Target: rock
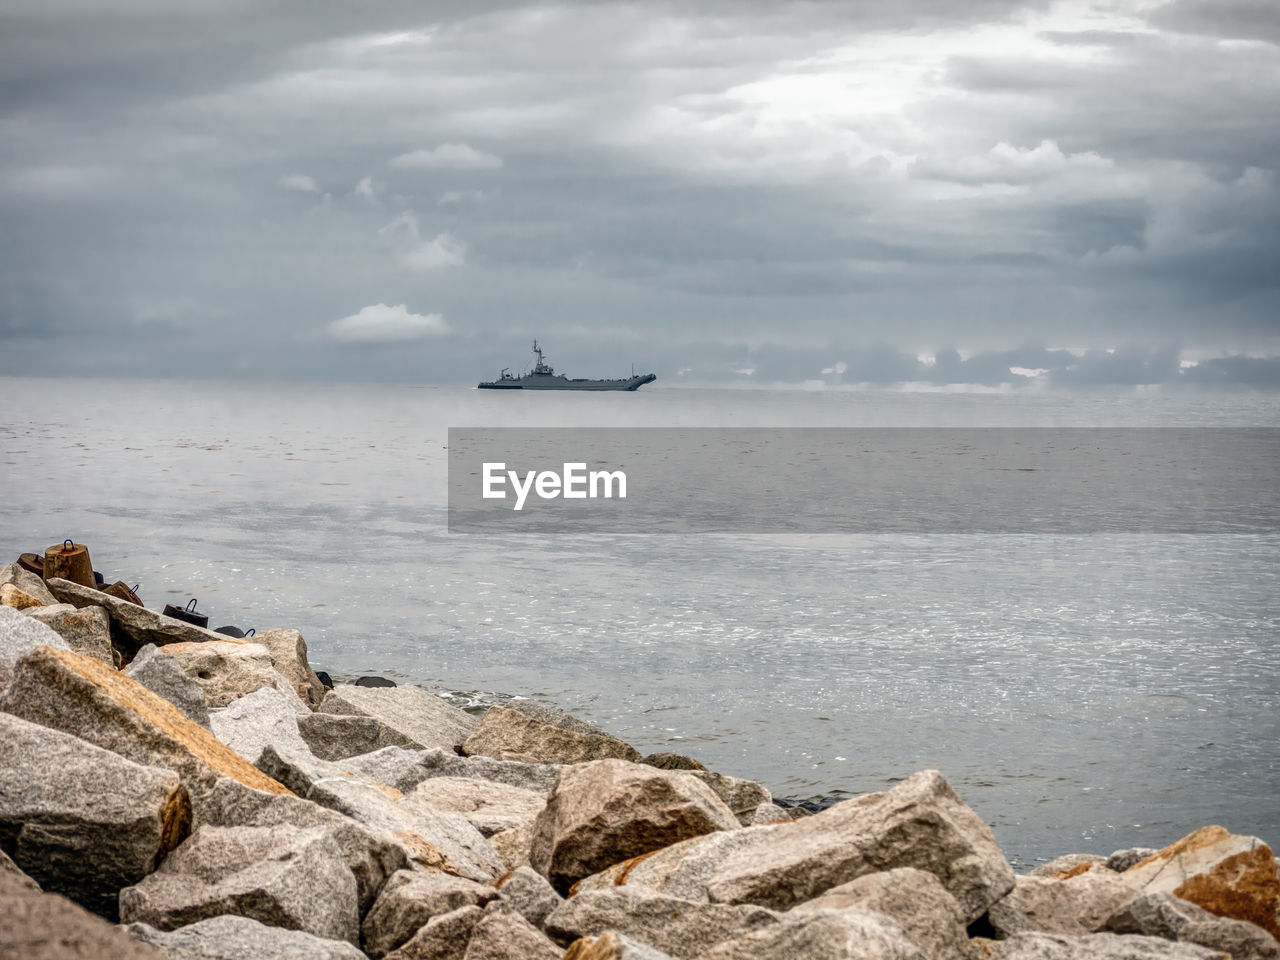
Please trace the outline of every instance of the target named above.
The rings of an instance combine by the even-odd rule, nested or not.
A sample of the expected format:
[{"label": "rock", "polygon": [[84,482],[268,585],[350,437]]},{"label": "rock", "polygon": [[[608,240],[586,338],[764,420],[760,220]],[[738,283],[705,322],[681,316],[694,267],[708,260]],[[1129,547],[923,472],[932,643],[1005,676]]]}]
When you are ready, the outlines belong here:
[{"label": "rock", "polygon": [[489,781],[457,777],[442,777],[424,780],[409,795],[414,802],[424,804],[438,810],[461,814],[484,836],[489,837],[504,830],[515,829],[533,823],[546,804],[547,796],[543,793]]},{"label": "rock", "polygon": [[1065,879],[1094,868],[1106,865],[1106,858],[1091,854],[1068,854],[1056,858],[1028,871],[1027,876],[1057,879]]},{"label": "rock", "polygon": [[324,713],[373,717],[421,747],[456,750],[476,726],[476,719],[443,699],[417,687],[374,688],[338,685],[325,693],[319,711]]},{"label": "rock", "polygon": [[58,602],[45,583],[41,576],[24,569],[17,563],[10,563],[0,568],[0,586],[11,585],[45,605],[53,605]]},{"label": "rock", "polygon": [[885,916],[856,908],[849,908],[840,912],[821,912],[788,915],[780,922],[735,939],[721,943],[700,956],[698,960],[925,960],[924,956],[896,922]]},{"label": "rock", "polygon": [[597,889],[616,883],[643,886],[685,899],[727,903],[753,903],[783,910],[868,873],[907,865],[933,873],[958,902],[968,924],[1013,888],[1014,873],[996,844],[989,828],[963,803],[937,771],[925,771],[911,776],[891,790],[853,798],[792,823],[752,827],[726,835],[714,834],[676,844],[642,860],[622,863],[580,883],[578,890]]},{"label": "rock", "polygon": [[186,674],[199,684],[210,708],[225,707],[235,700],[265,687],[274,687],[277,675],[269,650],[259,643],[222,637],[218,640],[198,643],[175,642],[165,645],[163,652],[173,657]]},{"label": "rock", "polygon": [[45,646],[58,650],[70,650],[69,645],[53,630],[47,625],[8,606],[0,606],[0,659],[16,660],[27,651]]},{"label": "rock", "polygon": [[65,651],[38,648],[25,654],[16,662],[13,680],[0,699],[0,711],[71,734],[142,765],[164,767],[177,773],[190,795],[195,822],[202,820],[202,805],[220,778],[229,778],[246,787],[269,793],[288,793],[285,787],[261,773],[202,727],[182,715],[177,708],[133,680],[95,660]]},{"label": "rock", "polygon": [[320,681],[323,687],[327,690],[332,689],[334,685],[331,677],[326,671],[315,671],[317,677]]},{"label": "rock", "polygon": [[512,871],[498,886],[500,896],[528,921],[535,926],[543,927],[547,916],[564,902],[547,880],[526,864]]},{"label": "rock", "polygon": [[31,889],[13,874],[0,869],[0,956],[6,960],[183,960],[167,957],[157,949],[135,941],[122,931],[62,896]]},{"label": "rock", "polygon": [[1134,847],[1113,852],[1106,860],[1105,866],[1109,869],[1116,872],[1124,872],[1141,860],[1157,853],[1157,849],[1144,847]]},{"label": "rock", "polygon": [[640,762],[660,769],[671,770],[694,770],[704,771],[708,769],[696,759],[682,755],[668,752],[659,752],[645,756]]},{"label": "rock", "polygon": [[463,960],[469,939],[483,915],[482,909],[476,906],[465,906],[446,914],[434,917],[408,941],[395,951],[387,955],[387,960]]},{"label": "rock", "polygon": [[791,817],[787,809],[783,808],[772,802],[760,803],[752,813],[749,820],[745,825],[754,826],[769,824],[790,822]]},{"label": "rock", "polygon": [[203,692],[199,685],[185,673],[174,658],[160,651],[159,647],[149,644],[142,648],[125,670],[126,675],[176,707],[184,716],[205,728],[210,730],[210,716]]},{"label": "rock", "polygon": [[690,771],[690,774],[706,783],[729,808],[742,825],[747,825],[760,805],[772,801],[771,793],[763,785],[751,780],[726,776],[718,773],[705,771]]},{"label": "rock", "polygon": [[370,754],[349,759],[345,764],[353,767],[360,776],[408,792],[427,779],[435,777],[461,777],[486,780],[546,793],[552,789],[563,765],[496,760],[488,757],[461,757],[449,750],[437,749],[412,751],[390,746]]},{"label": "rock", "polygon": [[1152,937],[1132,936],[1121,936],[1109,933],[1078,936],[1054,935],[1041,933],[1020,933],[1010,939],[994,943],[992,955],[996,960],[1230,960],[1227,954],[1193,945],[1176,943]]},{"label": "rock", "polygon": [[[342,765],[319,760],[307,751],[300,750],[295,746],[278,748],[272,744],[263,746],[258,742],[245,748],[251,750],[255,747],[262,750],[254,764],[259,770],[300,796],[307,796],[314,785],[319,781],[332,778],[345,779],[356,779],[354,772]],[[218,715],[221,711],[214,711],[215,723]],[[272,694],[281,695],[278,690],[271,690]],[[253,739],[251,735],[245,739],[252,743]]]},{"label": "rock", "polygon": [[307,932],[324,939],[358,943],[357,885],[333,838],[323,828],[269,827],[201,827],[152,874],[138,884],[120,891],[120,915],[125,922],[143,922],[164,931],[225,914],[236,914],[273,926]]},{"label": "rock", "polygon": [[544,722],[516,709],[495,706],[486,711],[479,724],[462,745],[463,753],[470,756],[487,756],[496,759],[540,763],[572,764],[607,758],[615,758],[636,762],[642,758],[632,746],[607,734],[582,732]]},{"label": "rock", "polygon": [[405,846],[413,860],[424,868],[441,870],[485,883],[493,881],[502,871],[501,860],[483,836],[463,816],[438,811],[415,802],[391,788],[342,778],[326,778],[314,784],[306,798],[324,807],[341,813],[380,832],[390,835]]},{"label": "rock", "polygon": [[707,786],[688,773],[663,771],[622,760],[606,758],[563,770],[534,826],[530,863],[562,892],[580,879],[613,864],[692,837],[712,832],[740,828],[732,813]]},{"label": "rock", "polygon": [[63,639],[73,651],[99,660],[109,666],[115,666],[108,615],[102,607],[86,607],[78,610],[68,605],[59,604],[51,607],[38,607],[27,611],[28,616],[47,625]]},{"label": "rock", "polygon": [[498,897],[498,892],[492,887],[445,873],[416,870],[401,870],[389,879],[364,919],[362,927],[364,951],[373,958],[379,958],[402,945],[434,917],[445,914],[466,906],[481,906]]},{"label": "rock", "polygon": [[500,832],[489,838],[490,843],[499,856],[506,871],[511,872],[523,867],[530,867],[530,854],[533,838],[533,823],[513,829]]},{"label": "rock", "polygon": [[0,695],[1,697],[12,681],[14,666],[14,661],[0,656]]},{"label": "rock", "polygon": [[9,881],[16,881],[19,885],[40,893],[40,887],[35,881],[19,868],[9,855],[0,848],[0,874],[6,874]]},{"label": "rock", "polygon": [[318,712],[298,718],[298,727],[301,735],[317,758],[333,761],[364,755],[389,747],[413,748],[417,745],[409,738],[372,717]]},{"label": "rock", "polygon": [[19,610],[24,610],[30,608],[38,608],[44,605],[41,601],[12,584],[2,584],[0,588],[0,605]]},{"label": "rock", "polygon": [[309,933],[266,925],[256,920],[238,916],[222,915],[184,926],[172,931],[162,931],[143,923],[132,923],[123,928],[135,939],[162,949],[171,960],[365,960],[365,954],[349,943],[317,937]]},{"label": "rock", "polygon": [[1145,895],[1132,899],[1101,926],[1102,930],[1119,934],[1138,934],[1191,943],[1230,954],[1234,960],[1275,960],[1280,957],[1280,943],[1253,923],[1214,916],[1202,908],[1167,893]]},{"label": "rock", "polygon": [[301,699],[312,709],[318,707],[325,694],[324,686],[309,664],[306,644],[300,632],[292,629],[272,629],[255,634],[252,642],[267,648],[276,671],[283,675]]},{"label": "rock", "polygon": [[222,635],[158,613],[128,601],[67,580],[55,578],[47,581],[47,588],[58,601],[71,604],[79,608],[98,606],[105,608],[110,618],[116,643],[129,660],[138,649],[149,643],[164,646],[171,643],[226,640]]},{"label": "rock", "polygon": [[965,920],[957,902],[933,874],[913,868],[898,868],[887,871],[869,874],[829,890],[813,900],[796,905],[791,912],[795,914],[824,910],[840,911],[852,907],[873,911],[896,920],[922,954],[932,960],[968,960],[970,953]]},{"label": "rock", "polygon": [[1066,880],[1032,875],[1017,877],[1014,890],[988,910],[988,920],[998,935],[1004,937],[1026,931],[1073,935],[1095,932],[1113,914],[1140,892],[1132,882],[1104,868],[1091,870],[1072,875],[1070,870],[1061,871]]},{"label": "rock", "polygon": [[108,919],[115,920],[118,890],[142,879],[188,834],[191,822],[191,802],[176,773],[140,765],[67,734],[0,713],[0,843],[11,851],[15,864],[47,891],[60,893]]},{"label": "rock", "polygon": [[354,686],[367,687],[389,688],[399,686],[396,682],[392,680],[378,676],[362,676],[354,681]]},{"label": "rock", "polygon": [[603,729],[587,721],[581,719],[557,707],[526,698],[514,698],[501,705],[507,709],[515,710],[537,721],[570,731],[587,734],[607,734]]},{"label": "rock", "polygon": [[782,915],[760,907],[694,903],[644,890],[620,887],[610,890],[581,893],[566,901],[546,918],[546,929],[550,935],[564,943],[612,930],[660,950],[675,958],[694,958],[717,944],[777,923]]},{"label": "rock", "polygon": [[563,960],[670,960],[669,956],[651,947],[641,944],[615,932],[611,931],[594,938],[584,938],[574,942],[564,955]]},{"label": "rock", "polygon": [[1200,906],[1215,915],[1252,922],[1280,940],[1280,925],[1277,921],[1277,912],[1280,907],[1280,879],[1273,854],[1269,846],[1256,837],[1234,835],[1221,826],[1206,826],[1130,867],[1121,875],[1147,893],[1167,892]]},{"label": "rock", "polygon": [[273,687],[267,685],[239,698],[223,709],[213,711],[211,715],[211,729],[220,740],[251,763],[256,764],[264,749],[270,745],[280,755],[299,754],[307,760],[315,760],[309,747],[301,736],[293,707],[283,694]]},{"label": "rock", "polygon": [[523,960],[561,960],[564,951],[505,902],[497,901],[486,906],[480,919],[472,931],[463,960],[509,960],[514,957]]}]

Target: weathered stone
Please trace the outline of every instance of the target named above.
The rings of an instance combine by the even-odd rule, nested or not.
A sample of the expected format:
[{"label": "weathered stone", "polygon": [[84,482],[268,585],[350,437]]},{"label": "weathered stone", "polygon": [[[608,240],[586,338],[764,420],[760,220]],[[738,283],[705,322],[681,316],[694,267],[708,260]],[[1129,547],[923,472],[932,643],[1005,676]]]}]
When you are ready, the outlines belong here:
[{"label": "weathered stone", "polygon": [[492,887],[449,874],[419,870],[404,870],[396,873],[388,880],[363,922],[363,947],[370,957],[379,958],[401,946],[434,917],[471,905],[481,906],[498,897],[498,891]]},{"label": "weathered stone", "polygon": [[576,881],[621,860],[647,853],[693,836],[740,828],[732,813],[707,786],[688,773],[663,771],[622,760],[604,759],[563,770],[534,826],[530,863],[562,892]]},{"label": "weathered stone", "polygon": [[619,887],[611,890],[580,893],[562,904],[545,919],[547,932],[562,943],[612,930],[658,949],[676,958],[695,958],[718,943],[736,938],[777,923],[782,915],[761,907],[694,903],[644,890]]},{"label": "weathered stone", "polygon": [[73,651],[97,659],[110,666],[114,666],[108,614],[102,607],[87,607],[80,609],[61,604],[50,607],[37,607],[26,611],[27,615],[47,625],[63,638]]},{"label": "weathered stone", "polygon": [[1004,938],[1023,931],[1078,935],[1097,931],[1105,920],[1140,893],[1135,885],[1120,875],[1102,868],[1089,870],[1061,879],[1030,875],[1017,877],[1014,890],[988,909],[988,919],[996,934]]},{"label": "weathered stone", "polygon": [[692,770],[707,771],[706,767],[694,758],[670,752],[657,752],[644,757],[640,762],[660,769],[671,770]]},{"label": "weathered stone", "polygon": [[251,763],[256,764],[264,749],[271,745],[280,755],[299,754],[310,760],[314,758],[308,745],[301,736],[293,707],[283,694],[272,686],[266,686],[238,698],[222,709],[213,711],[210,716],[212,731],[220,740]]},{"label": "weathered stone", "polygon": [[141,649],[125,671],[126,675],[176,707],[184,716],[205,728],[210,729],[209,711],[201,687],[185,673],[174,658],[160,651],[159,647],[149,643]]},{"label": "weathered stone", "polygon": [[165,645],[163,652],[173,657],[187,674],[199,684],[210,708],[226,707],[235,700],[265,687],[274,687],[277,675],[268,649],[258,643],[222,637],[218,640],[198,643],[174,642]]},{"label": "weathered stone", "polygon": [[0,658],[15,660],[28,651],[44,646],[59,650],[70,650],[69,644],[48,626],[29,616],[25,615],[12,607],[0,606]]},{"label": "weathered stone", "polygon": [[119,890],[142,879],[187,836],[191,822],[190,800],[177,775],[167,770],[143,766],[69,735],[0,712],[0,845],[12,851],[14,862],[46,891],[63,894],[108,919],[115,920]]},{"label": "weathered stone", "polygon": [[992,944],[992,957],[996,960],[1230,960],[1227,954],[1191,944],[1177,943],[1153,937],[1123,936],[1108,933],[1073,936],[1038,933],[1020,933],[1009,939]]},{"label": "weathered stone", "polygon": [[925,960],[924,956],[895,921],[880,914],[851,907],[843,911],[788,915],[780,922],[735,939],[724,942],[702,954],[698,960]]},{"label": "weathered stone", "polygon": [[530,865],[530,855],[533,839],[533,823],[513,829],[502,831],[489,838],[490,843],[502,861],[505,871],[510,872]]},{"label": "weathered stone", "polygon": [[518,711],[537,721],[570,731],[587,734],[606,734],[604,730],[596,725],[575,716],[566,711],[554,706],[525,698],[513,698],[500,705],[505,708]]},{"label": "weathered stone", "polygon": [[0,657],[0,697],[6,691],[12,681],[14,669],[14,660],[3,657]]},{"label": "weathered stone", "polygon": [[306,932],[265,925],[259,921],[239,916],[221,915],[169,931],[159,930],[145,923],[129,923],[124,929],[136,939],[164,950],[170,960],[365,960],[365,954],[349,943],[321,938]]},{"label": "weathered stone", "polygon": [[373,717],[315,712],[308,716],[298,717],[298,727],[301,735],[318,759],[338,761],[375,752],[387,747],[416,747],[412,740]]},{"label": "weathered stone", "polygon": [[131,659],[136,650],[149,643],[164,646],[171,643],[226,640],[224,636],[178,619],[172,618],[95,589],[55,577],[47,581],[48,589],[58,601],[71,604],[79,608],[98,606],[105,608],[110,618],[113,629],[113,637],[126,654],[126,659]]},{"label": "weathered stone", "polygon": [[638,763],[643,758],[634,748],[620,740],[605,733],[584,733],[543,722],[515,709],[495,706],[486,711],[479,724],[462,745],[463,753],[470,756],[487,756],[496,759],[540,763],[572,764],[607,758],[618,758]]},{"label": "weathered stone", "polygon": [[787,810],[772,802],[766,802],[758,805],[752,813],[747,825],[754,826],[777,823],[789,822],[791,818]]},{"label": "weathered stone", "polygon": [[260,772],[203,728],[180,713],[175,706],[124,675],[95,660],[65,651],[38,648],[23,655],[17,662],[11,684],[0,698],[0,710],[42,725],[71,734],[142,765],[163,767],[177,772],[190,795],[196,822],[202,821],[202,803],[220,778],[229,778],[258,792],[288,793],[285,787]]},{"label": "weathered stone", "polygon": [[636,862],[624,862],[580,882],[578,890],[599,889],[610,884],[640,885],[689,900],[731,903],[753,903],[783,910],[863,875],[900,866],[915,867],[935,874],[960,905],[968,924],[1013,887],[1014,872],[1001,853],[989,828],[963,803],[937,771],[926,771],[911,776],[891,790],[849,799],[815,815],[789,823],[756,827],[684,841]]},{"label": "weathered stone", "polygon": [[43,606],[41,601],[12,584],[2,584],[0,588],[0,604],[18,610],[35,609]]},{"label": "weathered stone", "polygon": [[439,810],[461,814],[487,838],[502,831],[532,824],[546,804],[547,796],[543,793],[489,781],[458,777],[441,777],[425,780],[408,795],[413,801]]},{"label": "weathered stone", "polygon": [[24,569],[17,563],[11,563],[0,567],[0,585],[11,585],[37,600],[44,605],[53,605],[58,602],[40,575],[34,573]]},{"label": "weathered stone", "polygon": [[476,718],[423,689],[413,686],[387,688],[357,687],[353,685],[338,685],[325,693],[318,712],[342,715],[371,716],[399,733],[415,744],[425,748],[439,748],[455,751],[476,726]]},{"label": "weathered stone", "polygon": [[434,917],[408,941],[387,956],[387,960],[463,960],[467,945],[473,931],[483,916],[482,908],[475,906],[465,906],[446,914]]},{"label": "weathered stone", "polygon": [[40,888],[36,881],[22,871],[7,853],[0,849],[0,873],[7,874],[10,881],[15,880],[22,886],[39,893]]},{"label": "weathered stone", "polygon": [[1119,934],[1136,934],[1192,943],[1229,953],[1234,960],[1277,960],[1280,956],[1280,943],[1256,925],[1243,921],[1215,916],[1202,908],[1167,893],[1142,895],[1131,900],[1102,925],[1101,930]]},{"label": "weathered stone", "polygon": [[7,960],[184,960],[184,958],[170,958],[155,948],[135,941],[122,931],[62,896],[31,889],[13,874],[0,870],[0,958]]},{"label": "weathered stone", "polygon": [[823,910],[839,911],[852,907],[873,911],[892,918],[900,924],[906,934],[925,956],[933,960],[968,960],[970,952],[964,917],[957,902],[935,875],[913,868],[898,868],[888,871],[869,874],[829,890],[813,900],[796,905],[791,912],[802,913]]},{"label": "weathered stone", "polygon": [[669,955],[610,930],[598,937],[583,938],[572,943],[564,955],[563,960],[670,960]]},{"label": "weathered stone", "polygon": [[252,642],[267,648],[276,671],[283,675],[301,699],[312,709],[318,707],[326,693],[323,685],[309,664],[306,643],[299,631],[290,629],[271,629],[253,635]]},{"label": "weathered stone", "polygon": [[388,747],[366,755],[350,758],[345,764],[353,767],[360,776],[408,792],[427,779],[435,777],[460,777],[488,780],[545,793],[553,788],[563,765],[496,760],[488,757],[461,757],[451,751],[440,749],[410,751],[396,747]]},{"label": "weathered stone", "polygon": [[689,771],[690,774],[706,783],[713,791],[729,808],[742,825],[749,824],[757,808],[764,803],[771,802],[772,796],[767,788],[755,781],[727,776],[710,771]]},{"label": "weathered stone", "polygon": [[1234,835],[1221,826],[1206,826],[1136,864],[1122,875],[1146,893],[1168,892],[1200,906],[1213,914],[1255,923],[1280,940],[1280,923],[1276,920],[1280,906],[1280,879],[1273,854],[1269,846],[1256,837]]},{"label": "weathered stone", "polygon": [[[343,765],[317,759],[308,751],[301,750],[294,746],[252,744],[252,735],[246,735],[246,749],[261,749],[254,765],[262,772],[300,796],[306,796],[317,782],[330,778],[349,779],[364,779],[356,776],[353,771]],[[214,722],[222,711],[214,711]],[[272,694],[281,695],[279,690],[271,690]]]},{"label": "weathered stone", "polygon": [[499,885],[499,895],[527,920],[537,927],[543,927],[547,916],[564,902],[545,878],[525,864],[512,871]]},{"label": "weathered stone", "polygon": [[222,914],[236,914],[274,926],[303,931],[325,939],[358,942],[357,884],[333,838],[323,828],[303,829],[279,827],[202,827],[149,877],[120,893],[120,915],[125,922],[142,922],[166,931]]},{"label": "weathered stone", "polygon": [[1134,847],[1113,852],[1106,860],[1105,866],[1109,869],[1116,872],[1122,872],[1126,871],[1140,861],[1158,852],[1155,848],[1143,847]]},{"label": "weathered stone", "polygon": [[404,797],[395,789],[342,778],[326,778],[313,785],[307,799],[352,818],[378,831],[391,835],[406,847],[414,861],[424,868],[441,870],[486,883],[494,880],[502,871],[501,860],[483,836],[462,816],[435,810]]},{"label": "weathered stone", "polygon": [[1097,855],[1080,853],[1063,855],[1038,866],[1027,872],[1027,876],[1057,879],[1065,879],[1070,876],[1074,876],[1087,870],[1106,865],[1106,858]]},{"label": "weathered stone", "polygon": [[480,919],[472,931],[462,960],[510,960],[515,957],[524,960],[561,960],[564,951],[505,902],[495,901],[486,906]]}]

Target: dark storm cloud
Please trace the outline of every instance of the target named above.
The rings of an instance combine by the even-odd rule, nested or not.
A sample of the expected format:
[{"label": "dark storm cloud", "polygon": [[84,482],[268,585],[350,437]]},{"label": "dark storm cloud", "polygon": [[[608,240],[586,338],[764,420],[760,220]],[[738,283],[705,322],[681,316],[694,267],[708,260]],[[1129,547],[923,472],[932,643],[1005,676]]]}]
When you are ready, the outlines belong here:
[{"label": "dark storm cloud", "polygon": [[[648,354],[674,378],[759,382],[1049,384],[1270,382],[1245,355],[1280,351],[1280,299],[1273,262],[1280,239],[1280,128],[1268,120],[1280,91],[1280,52],[1270,5],[1173,2],[1157,9],[987,2],[740,4],[321,4],[130,0],[107,3],[0,0],[0,335],[0,372],[47,372],[55,366],[142,376],[191,355],[205,375],[471,380],[522,359],[529,335],[552,336],[575,370]],[[1179,373],[1184,354],[1237,354]],[[354,340],[388,334],[411,333],[400,345]]]}]

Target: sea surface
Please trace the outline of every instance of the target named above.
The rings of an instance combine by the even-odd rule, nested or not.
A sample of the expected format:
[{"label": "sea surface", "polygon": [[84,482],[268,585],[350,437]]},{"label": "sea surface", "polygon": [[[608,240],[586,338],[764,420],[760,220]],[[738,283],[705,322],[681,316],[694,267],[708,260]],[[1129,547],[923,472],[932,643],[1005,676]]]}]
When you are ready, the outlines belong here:
[{"label": "sea surface", "polygon": [[480,706],[518,695],[556,704],[601,725],[643,751],[687,752],[722,772],[759,779],[780,797],[843,796],[884,789],[918,769],[937,768],[993,828],[1006,854],[1022,869],[1058,854],[1166,844],[1209,822],[1280,844],[1280,536],[1270,533],[1175,535],[1132,533],[1057,535],[903,533],[851,536],[449,534],[445,523],[448,427],[1277,426],[1280,398],[1275,395],[990,393],[677,389],[657,384],[633,394],[504,393],[446,386],[0,379],[0,561],[70,538],[89,544],[96,569],[138,587],[149,607],[196,597],[214,626],[297,627],[307,639],[313,665],[341,677],[378,673]]}]

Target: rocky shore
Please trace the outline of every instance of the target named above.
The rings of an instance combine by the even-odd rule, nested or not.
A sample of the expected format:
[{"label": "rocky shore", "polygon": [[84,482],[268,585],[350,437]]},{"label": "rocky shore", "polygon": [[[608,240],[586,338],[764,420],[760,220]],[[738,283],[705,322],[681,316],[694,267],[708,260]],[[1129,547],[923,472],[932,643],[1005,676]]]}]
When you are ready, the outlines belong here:
[{"label": "rocky shore", "polygon": [[518,698],[477,716],[415,686],[329,685],[310,667],[305,640],[295,629],[272,629],[241,640],[147,609],[127,590],[98,588],[11,564],[0,569],[0,957],[205,960],[497,960],[838,960],[1280,959],[1280,877],[1271,847],[1210,824],[1162,849],[1068,854],[1017,876],[987,826],[936,771],[918,771],[887,791],[850,798],[817,813],[777,805],[763,785],[706,769],[691,757],[641,753],[598,727],[552,708]]}]

